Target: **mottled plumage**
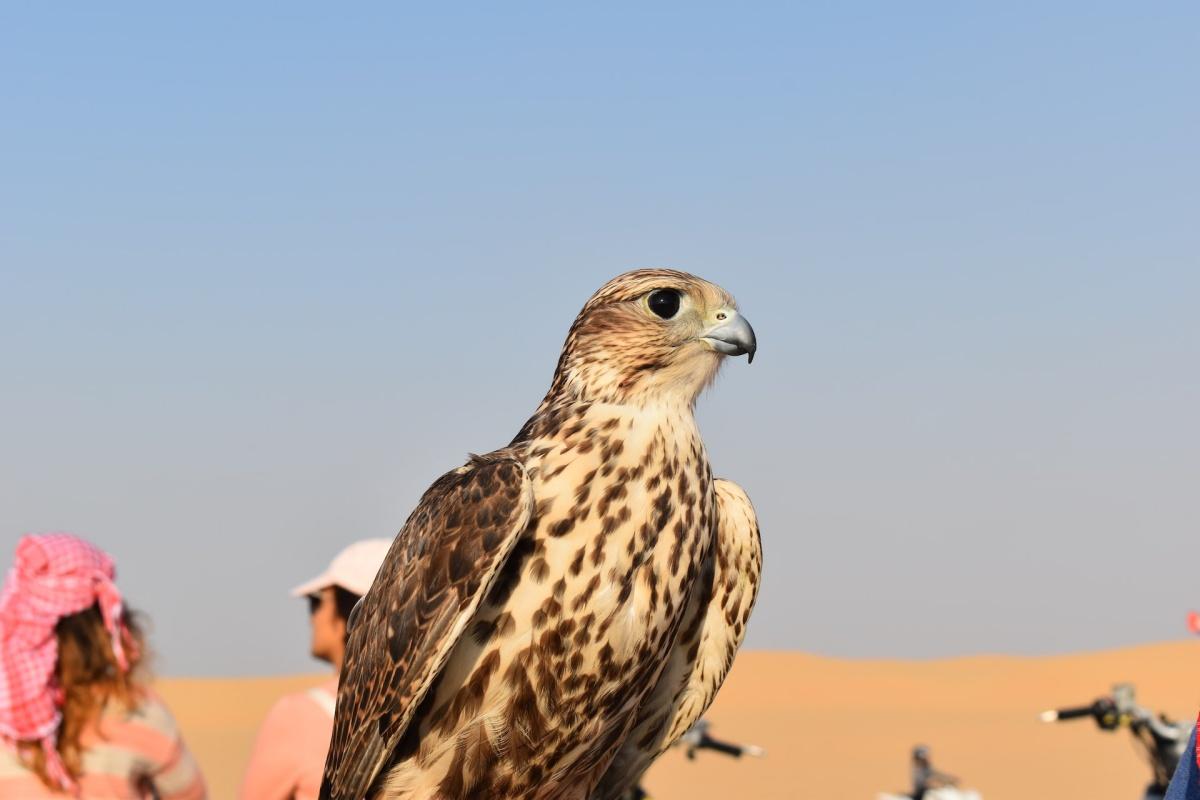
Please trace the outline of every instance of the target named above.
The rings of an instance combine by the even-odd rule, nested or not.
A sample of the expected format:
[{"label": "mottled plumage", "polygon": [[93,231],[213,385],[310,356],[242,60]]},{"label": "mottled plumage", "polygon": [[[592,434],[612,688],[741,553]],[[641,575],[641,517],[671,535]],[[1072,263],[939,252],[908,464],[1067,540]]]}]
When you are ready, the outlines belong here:
[{"label": "mottled plumage", "polygon": [[713,478],[693,414],[694,399],[714,377],[723,355],[754,354],[754,334],[724,290],[690,275],[670,270],[639,270],[615,278],[589,300],[571,328],[547,396],[508,447],[470,461],[434,482],[397,537],[374,584],[354,612],[322,795],[333,800],[383,798],[606,800],[617,797],[706,709],[729,670],[755,598],[761,562],[757,524],[750,501],[737,485]]}]

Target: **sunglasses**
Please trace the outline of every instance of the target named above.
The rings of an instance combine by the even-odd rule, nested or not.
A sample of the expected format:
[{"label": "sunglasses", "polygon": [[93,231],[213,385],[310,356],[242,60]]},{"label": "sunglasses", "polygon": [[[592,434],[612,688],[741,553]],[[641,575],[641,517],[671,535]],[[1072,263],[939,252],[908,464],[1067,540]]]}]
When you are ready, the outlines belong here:
[{"label": "sunglasses", "polygon": [[315,594],[313,595],[308,595],[307,597],[310,615],[315,614],[319,609],[323,603],[323,594]]}]

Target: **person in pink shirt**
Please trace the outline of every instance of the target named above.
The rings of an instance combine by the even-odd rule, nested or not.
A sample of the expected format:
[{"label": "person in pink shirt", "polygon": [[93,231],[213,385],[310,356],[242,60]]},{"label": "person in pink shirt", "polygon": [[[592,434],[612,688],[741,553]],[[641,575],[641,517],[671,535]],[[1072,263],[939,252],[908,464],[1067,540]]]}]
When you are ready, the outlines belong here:
[{"label": "person in pink shirt", "polygon": [[354,543],[339,553],[323,573],[293,590],[293,596],[308,598],[310,612],[312,656],[332,665],[334,676],[317,687],[282,697],[270,710],[258,733],[239,792],[240,800],[314,800],[318,797],[325,759],[332,733],[338,678],[344,660],[348,618],[355,603],[369,588],[391,544],[387,539],[370,539]]},{"label": "person in pink shirt", "polygon": [[0,597],[0,797],[29,799],[70,797],[121,800],[152,797],[161,800],[203,800],[206,794],[203,778],[164,702],[149,688],[140,668],[147,652],[141,631],[116,585],[113,559],[89,542],[67,533],[23,536]]}]

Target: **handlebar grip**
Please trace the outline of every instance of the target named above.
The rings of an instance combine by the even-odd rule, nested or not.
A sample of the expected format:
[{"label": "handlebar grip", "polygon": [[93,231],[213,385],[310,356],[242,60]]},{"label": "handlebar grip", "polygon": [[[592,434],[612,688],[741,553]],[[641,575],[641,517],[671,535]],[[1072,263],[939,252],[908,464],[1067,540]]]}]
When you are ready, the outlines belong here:
[{"label": "handlebar grip", "polygon": [[1060,709],[1056,711],[1056,716],[1059,721],[1093,716],[1095,712],[1095,705]]},{"label": "handlebar grip", "polygon": [[735,757],[741,757],[743,748],[739,746],[719,741],[705,735],[701,740],[699,744],[699,748],[715,750]]}]

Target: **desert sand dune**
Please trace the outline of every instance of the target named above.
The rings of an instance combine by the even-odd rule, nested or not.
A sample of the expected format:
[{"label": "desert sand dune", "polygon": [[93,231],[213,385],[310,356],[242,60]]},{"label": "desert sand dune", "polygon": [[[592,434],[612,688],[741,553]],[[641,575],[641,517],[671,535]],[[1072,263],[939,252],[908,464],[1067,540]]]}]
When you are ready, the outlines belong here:
[{"label": "desert sand dune", "polygon": [[[985,800],[1083,798],[1131,800],[1137,799],[1149,776],[1127,732],[1101,733],[1089,719],[1054,725],[1039,723],[1036,713],[1045,708],[1088,702],[1121,680],[1136,683],[1141,704],[1179,718],[1192,717],[1200,707],[1200,644],[1177,642],[1086,654],[1049,657],[986,656],[924,662],[842,660],[797,653],[750,651],[742,654],[709,716],[716,737],[758,744],[768,749],[767,758],[735,760],[708,752],[689,762],[680,751],[670,751],[652,770],[646,782],[655,800],[710,798],[873,798],[877,792],[905,787],[908,749],[918,741],[932,746],[935,763],[982,791]],[[320,682],[321,676],[241,679],[163,679],[158,686],[172,706],[206,773],[214,799],[232,798],[256,728],[271,703],[282,694]]]}]

